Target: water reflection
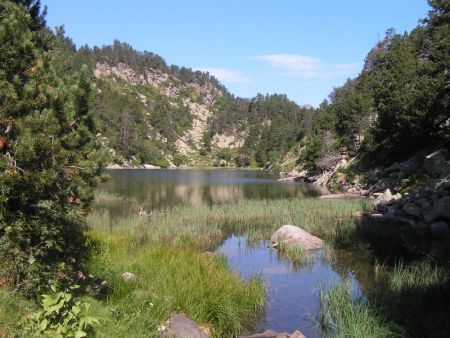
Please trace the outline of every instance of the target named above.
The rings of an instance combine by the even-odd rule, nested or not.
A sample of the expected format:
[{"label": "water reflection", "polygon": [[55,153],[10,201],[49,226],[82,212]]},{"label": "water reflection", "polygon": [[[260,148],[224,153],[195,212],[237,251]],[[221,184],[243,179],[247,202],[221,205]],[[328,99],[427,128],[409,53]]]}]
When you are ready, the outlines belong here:
[{"label": "water reflection", "polygon": [[259,331],[269,329],[281,332],[285,331],[292,332],[299,328],[308,337],[321,337],[317,326],[318,322],[317,316],[319,308],[319,288],[327,289],[334,282],[340,281],[344,278],[350,282],[355,297],[363,295],[358,282],[350,267],[352,263],[336,252],[332,261],[325,260],[320,251],[313,253],[296,264],[284,256],[279,255],[277,250],[270,249],[268,241],[261,241],[249,244],[244,237],[232,236],[224,242],[217,252],[226,256],[231,269],[239,273],[241,277],[247,279],[259,274],[265,281],[268,288],[268,293],[264,313],[253,329]]},{"label": "water reflection", "polygon": [[148,209],[157,209],[181,205],[199,206],[205,204],[210,205],[228,203],[243,199],[273,199],[314,196],[321,193],[318,189],[306,184],[283,183],[276,181],[277,177],[261,171],[239,170],[210,170],[194,169],[166,170],[111,170],[107,172],[112,178],[100,186],[99,190],[135,199]]}]

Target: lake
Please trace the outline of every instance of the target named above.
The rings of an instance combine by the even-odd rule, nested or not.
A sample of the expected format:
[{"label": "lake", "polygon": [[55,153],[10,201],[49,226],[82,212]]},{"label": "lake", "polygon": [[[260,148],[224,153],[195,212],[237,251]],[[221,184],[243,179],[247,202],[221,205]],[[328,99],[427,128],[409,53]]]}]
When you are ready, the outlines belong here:
[{"label": "lake", "polygon": [[[263,313],[250,330],[259,332],[269,329],[281,332],[292,332],[299,328],[307,337],[320,337],[318,326],[319,295],[321,289],[326,290],[332,283],[347,280],[355,297],[363,296],[373,280],[373,274],[363,257],[356,257],[347,252],[334,250],[332,259],[325,259],[321,251],[314,252],[300,262],[294,262],[287,258],[279,255],[277,251],[271,248],[268,241],[247,242],[247,238],[230,233],[228,238],[216,249],[216,253],[226,256],[230,269],[245,279],[258,275],[265,281],[267,288],[267,299]],[[131,170],[108,170],[111,179],[100,186],[97,191],[120,196],[124,201],[120,207],[116,206],[108,211],[111,218],[122,217],[131,212],[127,200],[135,200],[148,212],[152,210],[170,210],[173,206],[185,205],[194,206],[230,203],[246,199],[266,200],[270,199],[303,198],[320,195],[320,190],[308,184],[278,182],[277,176],[261,171],[242,170],[168,169],[145,170],[133,169]]]},{"label": "lake", "polygon": [[98,190],[121,195],[125,197],[131,197],[144,205],[147,210],[162,209],[179,205],[199,206],[205,204],[209,205],[233,202],[244,199],[266,199],[299,198],[320,195],[319,189],[307,184],[297,184],[276,181],[279,177],[263,171],[251,170],[233,170],[183,169],[154,169],[150,170],[140,169],[108,170],[111,179],[100,186]]}]

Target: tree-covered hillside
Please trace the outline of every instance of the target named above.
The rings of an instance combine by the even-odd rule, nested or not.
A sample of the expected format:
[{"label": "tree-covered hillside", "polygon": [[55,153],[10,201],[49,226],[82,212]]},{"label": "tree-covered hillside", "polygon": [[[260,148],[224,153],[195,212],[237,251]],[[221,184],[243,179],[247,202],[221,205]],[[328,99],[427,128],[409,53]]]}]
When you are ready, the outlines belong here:
[{"label": "tree-covered hillside", "polygon": [[325,159],[332,159],[334,155],[344,151],[353,156],[360,153],[367,163],[386,163],[407,158],[419,151],[449,146],[450,134],[450,1],[429,1],[432,8],[427,18],[421,21],[421,24],[410,33],[398,34],[391,29],[386,32],[386,36],[368,53],[363,70],[357,78],[348,81],[341,87],[335,88],[329,98],[316,111],[313,117],[312,126],[304,140],[305,150],[301,159],[311,169],[324,169]]},{"label": "tree-covered hillside", "polygon": [[115,162],[128,165],[152,164],[164,167],[186,165],[214,165],[263,167],[269,164],[279,170],[306,169],[321,172],[336,163],[340,154],[351,156],[362,154],[360,158],[388,162],[400,156],[406,157],[421,149],[449,145],[449,18],[447,1],[431,1],[432,10],[416,29],[409,33],[397,34],[391,29],[387,31],[386,36],[368,53],[363,70],[357,78],[348,80],[342,87],[335,88],[328,98],[316,109],[303,109],[283,95],[257,95],[253,98],[240,98],[233,95],[210,74],[173,65],[167,65],[163,58],[153,53],[136,51],[128,44],[116,41],[111,45],[100,47],[81,46],[78,50],[61,27],[56,29],[52,43],[59,71],[72,74],[86,64],[95,85],[92,112],[98,123],[105,144],[109,147]]}]

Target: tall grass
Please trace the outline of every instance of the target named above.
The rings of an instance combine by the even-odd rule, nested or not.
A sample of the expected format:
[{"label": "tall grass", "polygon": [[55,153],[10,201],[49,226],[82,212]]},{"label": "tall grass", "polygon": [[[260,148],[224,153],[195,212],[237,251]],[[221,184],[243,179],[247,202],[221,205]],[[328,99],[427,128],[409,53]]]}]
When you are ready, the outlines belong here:
[{"label": "tall grass", "polygon": [[344,282],[334,285],[326,292],[321,291],[320,298],[320,323],[324,337],[345,338],[349,337],[356,338],[361,338],[400,337],[399,329],[394,325],[385,321],[382,316],[371,308],[367,301],[361,298],[354,299],[351,294],[351,289],[348,283]]},{"label": "tall grass", "polygon": [[[117,330],[133,337],[147,337],[151,333],[158,335],[157,327],[172,313],[184,312],[199,323],[210,327],[215,337],[230,337],[239,333],[253,321],[265,304],[265,291],[262,281],[257,278],[243,282],[238,275],[230,273],[222,257],[209,257],[195,250],[150,241],[143,243],[136,241],[135,235],[107,234],[103,232],[93,231],[90,236],[96,241],[102,243],[102,247],[92,259],[89,268],[90,272],[107,280],[112,289],[107,300],[107,305],[115,314],[120,325],[106,325],[99,329],[99,334],[106,336],[120,336]],[[122,273],[128,271],[138,276],[137,282],[123,282]]]},{"label": "tall grass", "polygon": [[245,200],[230,204],[198,207],[179,206],[169,210],[156,212],[147,209],[147,216],[139,217],[139,211],[141,207],[136,201],[127,201],[127,212],[125,216],[111,216],[115,208],[121,208],[123,201],[102,194],[97,202],[100,207],[96,208],[88,217],[88,223],[91,228],[117,232],[134,232],[147,239],[166,242],[176,245],[187,246],[205,249],[212,249],[231,233],[245,235],[254,240],[263,239],[268,239],[281,225],[290,224],[296,225],[319,237],[330,240],[345,240],[354,230],[353,214],[357,211],[369,208],[370,204],[366,201],[355,200],[337,201],[327,201],[315,199],[292,199],[261,201]]},{"label": "tall grass", "polygon": [[388,317],[403,327],[407,333],[409,337],[450,337],[450,323],[448,319],[450,316],[450,283],[448,273],[443,269],[432,264],[426,260],[408,264],[402,263],[398,263],[393,269],[388,278],[387,285],[376,290],[376,299],[378,307],[383,308]]},{"label": "tall grass", "polygon": [[8,287],[0,287],[0,337],[5,338],[13,338],[22,336],[20,327],[18,323],[18,320],[24,317],[28,314],[36,310],[37,306],[32,300],[28,300],[19,293],[13,293],[13,290]]},{"label": "tall grass", "polygon": [[[325,201],[314,199],[302,199],[259,201],[247,200],[225,205],[191,207],[180,206],[165,210],[150,210],[131,198],[124,199],[117,195],[102,192],[97,194],[93,212],[88,217],[91,238],[102,244],[102,249],[91,261],[89,271],[107,280],[112,287],[107,304],[120,319],[120,327],[111,321],[101,329],[106,337],[112,331],[133,330],[133,336],[139,337],[150,331],[157,335],[156,327],[173,312],[184,312],[200,323],[211,327],[216,337],[230,337],[237,334],[253,321],[263,307],[265,299],[265,291],[261,280],[257,279],[246,282],[230,272],[223,258],[211,258],[203,255],[201,251],[214,249],[231,234],[244,235],[251,241],[269,238],[282,224],[294,224],[320,237],[332,240],[343,237],[354,230],[353,213],[369,206],[365,201]],[[121,281],[121,273],[129,271],[139,276],[138,282],[132,284]],[[299,258],[304,255],[299,251],[294,258]]]},{"label": "tall grass", "polygon": [[434,265],[427,261],[420,261],[411,264],[399,263],[392,268],[378,263],[374,267],[382,280],[378,280],[377,286],[373,293],[364,298],[353,299],[348,284],[344,282],[333,286],[326,292],[321,292],[320,323],[325,336],[334,337],[394,337],[398,336],[417,337],[450,337],[450,324],[448,320],[450,313],[450,291],[447,271]]}]

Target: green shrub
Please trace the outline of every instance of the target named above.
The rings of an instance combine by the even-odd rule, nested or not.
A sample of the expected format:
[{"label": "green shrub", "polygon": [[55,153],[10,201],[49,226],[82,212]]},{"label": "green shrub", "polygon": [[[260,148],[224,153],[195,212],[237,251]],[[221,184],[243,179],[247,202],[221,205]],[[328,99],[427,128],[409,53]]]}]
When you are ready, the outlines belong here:
[{"label": "green shrub", "polygon": [[93,326],[99,323],[98,319],[89,315],[90,304],[78,299],[70,292],[80,287],[77,285],[72,286],[62,291],[58,291],[56,286],[52,284],[51,288],[52,294],[43,294],[41,303],[42,309],[28,316],[23,322],[23,328],[26,333],[32,336],[39,337],[50,337],[54,338],[61,337],[72,337],[76,338],[87,337],[88,333],[92,333]]}]

